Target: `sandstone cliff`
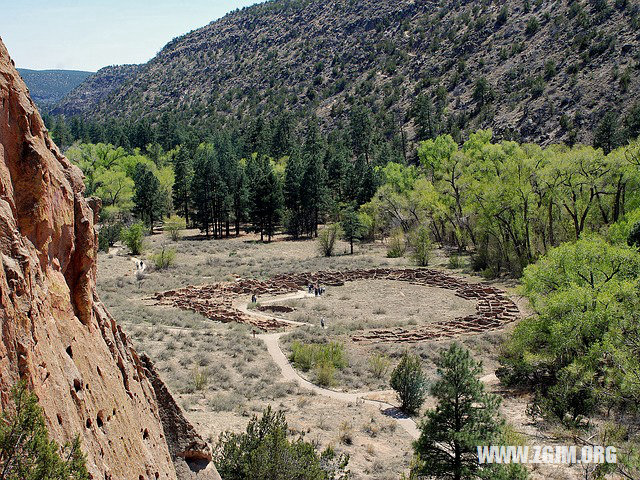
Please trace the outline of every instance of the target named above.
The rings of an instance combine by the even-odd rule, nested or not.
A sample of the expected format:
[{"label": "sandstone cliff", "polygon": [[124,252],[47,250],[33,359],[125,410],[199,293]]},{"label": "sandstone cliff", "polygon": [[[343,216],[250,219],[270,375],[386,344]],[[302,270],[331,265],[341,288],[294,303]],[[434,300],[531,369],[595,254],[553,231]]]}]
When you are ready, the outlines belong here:
[{"label": "sandstone cliff", "polygon": [[[170,395],[160,380],[142,364],[126,336],[98,299],[95,288],[97,240],[94,227],[99,208],[98,202],[86,202],[81,172],[64,157],[50,139],[39,114],[0,39],[0,407],[7,405],[9,388],[20,379],[25,380],[40,400],[52,437],[61,442],[80,434],[92,479],[123,480],[194,478],[217,478],[208,448],[175,408],[169,414],[188,438],[168,441],[163,426],[163,413],[154,387],[162,389],[163,405],[169,403]],[[177,478],[175,462],[185,473]],[[198,463],[193,469],[189,462]]]}]

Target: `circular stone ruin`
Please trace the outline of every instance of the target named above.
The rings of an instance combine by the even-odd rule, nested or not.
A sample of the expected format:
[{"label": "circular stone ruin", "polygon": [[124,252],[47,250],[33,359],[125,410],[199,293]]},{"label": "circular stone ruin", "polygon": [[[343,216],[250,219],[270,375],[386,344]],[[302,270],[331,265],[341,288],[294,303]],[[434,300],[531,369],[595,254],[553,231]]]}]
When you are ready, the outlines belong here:
[{"label": "circular stone ruin", "polygon": [[470,283],[446,273],[430,269],[397,269],[379,268],[375,269],[363,269],[339,272],[325,271],[310,273],[293,273],[274,276],[268,280],[240,279],[234,282],[223,282],[201,286],[191,286],[180,289],[157,293],[154,297],[157,303],[194,311],[214,321],[244,323],[265,331],[272,331],[291,327],[291,323],[267,316],[255,316],[242,311],[233,306],[233,301],[239,297],[253,294],[260,295],[279,295],[297,292],[304,289],[310,284],[320,284],[328,286],[341,286],[348,282],[359,280],[388,280],[409,282],[413,284],[452,290],[457,297],[475,302],[475,313],[447,320],[434,321],[422,326],[372,329],[352,336],[354,342],[413,342],[480,333],[500,328],[519,318],[519,310],[513,301],[502,291],[485,283]]}]

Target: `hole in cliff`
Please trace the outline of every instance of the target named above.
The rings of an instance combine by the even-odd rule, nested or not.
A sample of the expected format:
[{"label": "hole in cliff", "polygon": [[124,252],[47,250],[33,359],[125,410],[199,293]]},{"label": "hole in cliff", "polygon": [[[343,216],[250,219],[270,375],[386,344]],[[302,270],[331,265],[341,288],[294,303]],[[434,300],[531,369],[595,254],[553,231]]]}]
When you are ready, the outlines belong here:
[{"label": "hole in cliff", "polygon": [[191,471],[197,473],[201,471],[202,470],[206,469],[210,462],[204,459],[185,458],[187,465]]},{"label": "hole in cliff", "polygon": [[62,426],[63,421],[62,423],[62,418],[60,414],[58,414],[60,413],[56,414],[57,420],[60,426],[61,424]]},{"label": "hole in cliff", "polygon": [[139,480],[144,480],[144,476],[143,475],[139,475]]},{"label": "hole in cliff", "polygon": [[91,428],[92,424],[92,420],[88,418],[86,421],[86,426],[87,428]]},{"label": "hole in cliff", "polygon": [[156,479],[158,479],[160,475],[159,472],[155,472],[155,474],[154,474]]},{"label": "hole in cliff", "polygon": [[82,382],[78,379],[74,379],[73,382],[74,389],[77,393],[78,392],[82,389]]},{"label": "hole in cliff", "polygon": [[104,426],[104,412],[101,410],[100,410],[97,415],[96,419],[97,425],[100,429],[101,428]]},{"label": "hole in cliff", "polygon": [[68,354],[70,358],[73,358],[73,353],[71,345],[70,347],[69,345],[66,349],[66,353]]},{"label": "hole in cliff", "polygon": [[143,432],[143,439],[146,440],[149,438],[149,434],[148,429],[145,428]]},{"label": "hole in cliff", "polygon": [[99,366],[96,367],[98,375],[102,377],[102,372]]},{"label": "hole in cliff", "polygon": [[112,416],[115,417],[116,415],[116,409],[114,408],[112,412]]}]

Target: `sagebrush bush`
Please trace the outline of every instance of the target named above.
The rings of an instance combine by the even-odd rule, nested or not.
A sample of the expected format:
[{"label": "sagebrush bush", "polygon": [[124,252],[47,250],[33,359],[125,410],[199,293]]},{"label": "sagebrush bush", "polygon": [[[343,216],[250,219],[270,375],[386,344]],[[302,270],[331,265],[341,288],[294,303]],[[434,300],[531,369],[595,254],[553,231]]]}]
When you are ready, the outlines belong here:
[{"label": "sagebrush bush", "polygon": [[391,364],[390,358],[386,355],[379,353],[377,353],[372,355],[369,359],[369,369],[374,377],[379,379],[385,376],[389,369]]}]

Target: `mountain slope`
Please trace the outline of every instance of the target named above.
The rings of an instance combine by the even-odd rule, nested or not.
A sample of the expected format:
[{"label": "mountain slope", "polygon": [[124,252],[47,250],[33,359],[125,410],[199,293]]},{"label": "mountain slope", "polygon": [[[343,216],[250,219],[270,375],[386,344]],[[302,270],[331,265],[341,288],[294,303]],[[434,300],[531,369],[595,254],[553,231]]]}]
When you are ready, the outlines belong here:
[{"label": "mountain slope", "polygon": [[17,68],[18,71],[28,87],[32,98],[40,107],[46,109],[53,106],[94,72],[70,70],[36,70]]},{"label": "mountain slope", "polygon": [[[625,113],[640,93],[638,70],[640,63],[640,6],[633,2],[606,0],[538,2],[507,0],[501,3],[448,0],[277,0],[231,13],[220,20],[171,41],[153,60],[137,69],[126,81],[113,82],[107,95],[88,94],[93,87],[86,82],[60,102],[53,113],[78,114],[94,119],[149,116],[153,118],[165,110],[179,111],[185,121],[202,122],[215,116],[245,118],[286,108],[291,111],[313,110],[329,125],[336,125],[356,101],[367,103],[375,111],[394,112],[399,121],[405,122],[410,138],[414,130],[408,114],[416,94],[424,93],[440,104],[450,128],[468,129],[490,126],[504,136],[543,143],[570,138],[586,141],[606,110]],[[94,84],[110,83],[104,72],[91,77]]]}]

